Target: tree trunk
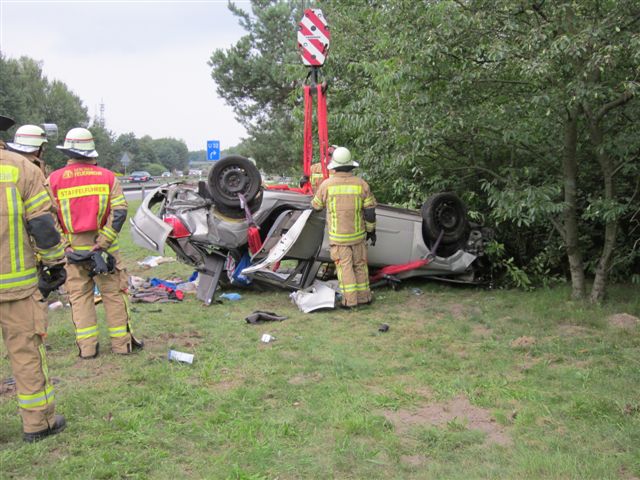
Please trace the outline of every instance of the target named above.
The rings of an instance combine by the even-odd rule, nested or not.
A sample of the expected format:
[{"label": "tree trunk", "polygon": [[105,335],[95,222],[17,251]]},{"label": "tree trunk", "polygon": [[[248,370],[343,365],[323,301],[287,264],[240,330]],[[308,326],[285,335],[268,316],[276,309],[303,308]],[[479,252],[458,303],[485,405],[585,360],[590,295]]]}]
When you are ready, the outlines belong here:
[{"label": "tree trunk", "polygon": [[[614,178],[615,174],[613,160],[603,149],[603,132],[601,122],[604,117],[612,110],[623,106],[633,98],[633,92],[625,91],[615,99],[603,105],[595,114],[585,105],[583,109],[587,116],[591,142],[602,171],[604,184],[604,202],[615,200]],[[599,303],[604,299],[608,274],[615,245],[619,221],[615,218],[606,222],[603,249],[596,268],[594,282],[589,300],[593,303]],[[595,82],[600,80],[600,71],[595,69],[592,76]]]},{"label": "tree trunk", "polygon": [[[613,251],[615,246],[618,224],[617,219],[606,221],[604,242],[601,255],[598,262],[595,272],[595,277],[591,292],[590,299],[592,303],[600,303],[604,298],[606,290],[606,285]],[[591,139],[596,156],[600,164],[602,170],[604,183],[604,200],[614,200],[615,196],[613,176],[614,176],[614,171],[612,159],[602,150],[603,135],[601,125],[597,122],[590,122],[590,129]]]},{"label": "tree trunk", "polygon": [[565,126],[564,139],[563,168],[564,192],[564,199],[565,205],[563,213],[564,237],[570,269],[573,299],[583,299],[585,294],[585,281],[582,254],[579,247],[577,212],[577,138],[578,108],[572,107],[568,114]]}]

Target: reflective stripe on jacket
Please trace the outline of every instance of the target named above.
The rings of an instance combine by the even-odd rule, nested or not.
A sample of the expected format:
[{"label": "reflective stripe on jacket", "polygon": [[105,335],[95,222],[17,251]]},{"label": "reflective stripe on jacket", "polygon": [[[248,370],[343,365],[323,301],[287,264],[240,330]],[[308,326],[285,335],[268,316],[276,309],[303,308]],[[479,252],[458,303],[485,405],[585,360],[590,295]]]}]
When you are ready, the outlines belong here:
[{"label": "reflective stripe on jacket", "polygon": [[[324,180],[324,176],[321,163],[315,163],[311,165],[310,172],[311,173],[310,180],[311,186],[314,193],[318,190],[319,186]],[[329,171],[329,175],[332,175],[333,171]]]},{"label": "reflective stripe on jacket", "polygon": [[376,207],[376,202],[367,182],[349,172],[337,172],[321,183],[312,201],[312,207],[317,210],[327,209],[326,220],[330,245],[353,245],[365,240],[367,231],[374,231],[375,223],[365,223],[363,209]]},{"label": "reflective stripe on jacket", "polygon": [[62,242],[46,250],[33,245],[26,226],[30,220],[43,215],[50,215],[52,205],[50,197],[45,185],[44,177],[37,167],[19,154],[0,149],[0,242],[2,246],[2,255],[0,255],[0,301],[9,301],[25,298],[33,293],[37,285],[36,253],[46,262],[64,259]]}]

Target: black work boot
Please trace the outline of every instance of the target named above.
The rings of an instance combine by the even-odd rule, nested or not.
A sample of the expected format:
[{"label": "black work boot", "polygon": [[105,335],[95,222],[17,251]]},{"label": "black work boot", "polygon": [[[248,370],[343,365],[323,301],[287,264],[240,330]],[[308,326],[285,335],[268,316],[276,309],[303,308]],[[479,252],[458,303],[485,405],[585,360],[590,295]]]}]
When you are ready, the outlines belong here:
[{"label": "black work boot", "polygon": [[46,429],[42,430],[38,432],[33,432],[29,433],[25,432],[23,434],[23,440],[26,442],[31,443],[39,441],[49,436],[57,434],[61,432],[65,429],[66,425],[65,417],[62,415],[55,415],[54,420],[54,424]]},{"label": "black work boot", "polygon": [[133,352],[143,350],[144,348],[144,343],[142,340],[138,339],[132,335],[131,336],[131,340],[132,350]]}]

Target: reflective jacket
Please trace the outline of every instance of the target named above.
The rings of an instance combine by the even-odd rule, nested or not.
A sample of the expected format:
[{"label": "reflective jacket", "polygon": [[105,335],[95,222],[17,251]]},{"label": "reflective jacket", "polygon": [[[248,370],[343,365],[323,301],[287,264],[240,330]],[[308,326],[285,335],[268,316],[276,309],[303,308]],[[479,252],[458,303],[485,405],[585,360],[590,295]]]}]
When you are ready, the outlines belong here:
[{"label": "reflective jacket", "polygon": [[19,152],[15,152],[23,156],[32,163],[34,163],[42,172],[45,177],[46,177],[46,170],[44,160],[40,159],[35,153]]},{"label": "reflective jacket", "polygon": [[113,211],[118,210],[127,210],[127,204],[121,186],[114,173],[95,164],[95,160],[89,161],[69,160],[66,166],[53,172],[49,177],[49,185],[57,206],[58,216],[61,226],[71,245],[75,249],[89,248],[95,244],[110,252],[118,250],[117,236],[122,225],[117,228],[113,228]]},{"label": "reflective jacket", "polygon": [[375,231],[375,222],[365,222],[364,209],[376,207],[376,201],[367,182],[349,172],[337,172],[322,182],[312,201],[312,207],[316,210],[327,209],[326,220],[330,245],[354,245],[366,240],[366,232]]},{"label": "reflective jacket", "polygon": [[36,257],[45,264],[55,264],[64,261],[64,243],[61,239],[50,212],[52,207],[51,199],[45,185],[45,178],[37,167],[19,154],[0,149],[0,242],[2,250],[0,257],[0,301],[10,301],[25,298],[33,294],[37,286],[37,278]]},{"label": "reflective jacket", "polygon": [[[311,173],[310,178],[311,187],[313,192],[317,192],[319,186],[324,180],[324,176],[321,163],[318,162],[311,165],[310,172]],[[333,173],[333,171],[329,171],[330,177]]]}]

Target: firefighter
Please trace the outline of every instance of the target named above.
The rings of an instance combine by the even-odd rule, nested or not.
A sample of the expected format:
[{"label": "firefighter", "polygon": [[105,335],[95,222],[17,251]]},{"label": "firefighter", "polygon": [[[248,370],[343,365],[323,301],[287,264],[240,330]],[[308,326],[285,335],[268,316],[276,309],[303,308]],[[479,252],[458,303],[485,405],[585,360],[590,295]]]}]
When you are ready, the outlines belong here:
[{"label": "firefighter", "polygon": [[367,250],[366,241],[370,240],[373,246],[376,241],[376,233],[375,212],[376,202],[367,182],[351,173],[358,163],[352,160],[350,151],[343,147],[337,147],[333,153],[332,159],[327,168],[336,172],[321,183],[312,201],[312,207],[316,210],[327,209],[326,221],[328,232],[331,258],[335,262],[342,298],[342,306],[349,308],[362,304],[370,304],[372,299],[369,284]]},{"label": "firefighter", "polygon": [[[38,287],[47,295],[65,281],[64,258],[64,244],[51,213],[51,199],[45,187],[45,180],[40,170],[22,156],[8,150],[0,148],[0,242],[3,247],[3,253],[0,257],[0,325],[16,384],[17,396],[23,423],[23,440],[33,442],[61,432],[66,425],[64,416],[55,414],[54,388],[50,382],[43,339],[46,335],[46,310],[41,307],[45,301]],[[4,130],[14,124],[9,118],[0,116],[0,129]],[[40,281],[37,273],[40,269]]]},{"label": "firefighter", "polygon": [[48,142],[45,131],[40,127],[35,125],[24,125],[17,129],[14,138],[14,142],[7,143],[7,148],[12,151],[21,154],[37,166],[42,171],[43,175],[46,175],[44,160],[42,159],[44,144]]},{"label": "firefighter", "polygon": [[[300,182],[300,187],[303,188],[305,184],[309,182],[311,186],[313,193],[316,193],[320,184],[324,179],[324,174],[322,169],[322,165],[320,162],[313,163],[310,168],[310,178],[306,176],[301,177]],[[336,145],[331,145],[327,152],[330,160],[331,160],[333,153],[337,147]],[[328,173],[331,175],[331,172]]]},{"label": "firefighter", "polygon": [[57,146],[69,159],[66,166],[53,172],[49,178],[50,187],[57,205],[59,222],[70,244],[66,251],[68,259],[66,288],[69,294],[79,356],[84,359],[96,358],[99,353],[97,318],[94,300],[94,291],[96,284],[100,292],[105,309],[112,351],[117,354],[128,354],[143,347],[142,343],[133,336],[127,292],[128,278],[119,252],[118,237],[127,216],[127,204],[120,184],[114,173],[97,165],[97,153],[91,132],[84,128],[73,128],[67,134],[63,146]]}]

